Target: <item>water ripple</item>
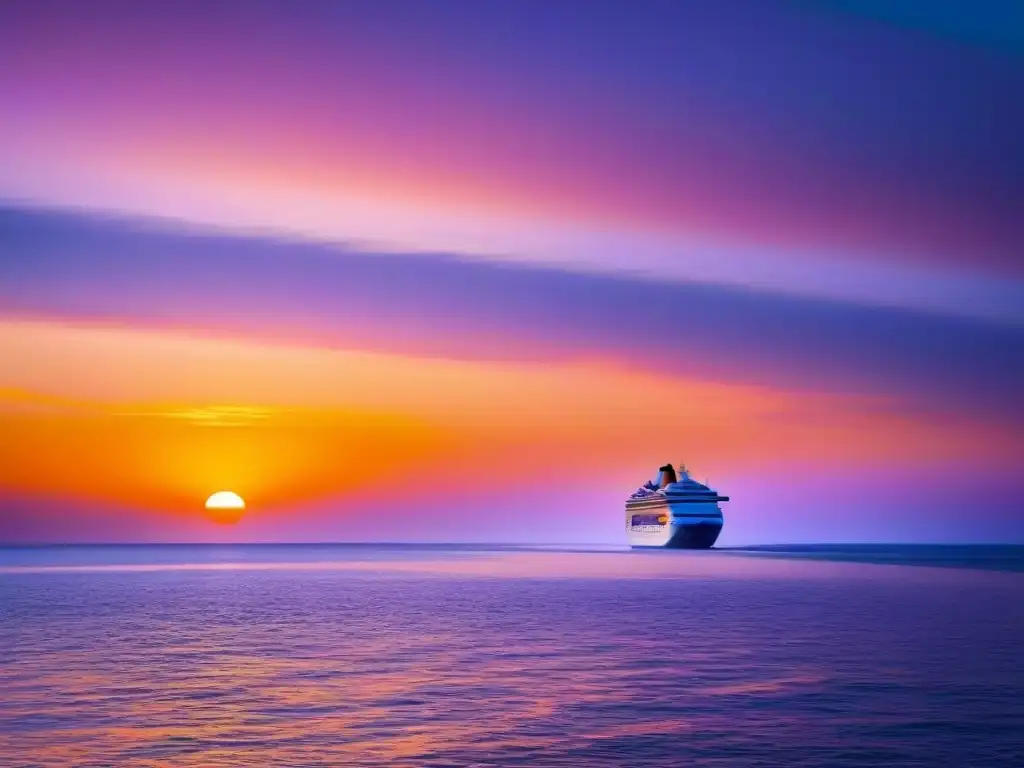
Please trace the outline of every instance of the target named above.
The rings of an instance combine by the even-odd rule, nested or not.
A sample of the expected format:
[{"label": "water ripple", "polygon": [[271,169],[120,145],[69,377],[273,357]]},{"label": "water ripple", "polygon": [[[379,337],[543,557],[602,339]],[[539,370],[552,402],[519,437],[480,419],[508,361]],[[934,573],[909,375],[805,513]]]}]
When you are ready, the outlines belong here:
[{"label": "water ripple", "polygon": [[786,578],[728,577],[716,565],[702,574],[647,572],[643,579],[571,575],[522,577],[518,553],[510,553],[512,574],[492,579],[459,561],[428,575],[418,568],[388,572],[362,568],[142,569],[0,575],[0,766],[530,766],[865,766],[1019,766],[1024,764],[1024,636],[1024,581],[1018,574],[950,572],[931,581],[922,570],[873,565],[871,579],[844,569],[849,564],[804,563]]}]

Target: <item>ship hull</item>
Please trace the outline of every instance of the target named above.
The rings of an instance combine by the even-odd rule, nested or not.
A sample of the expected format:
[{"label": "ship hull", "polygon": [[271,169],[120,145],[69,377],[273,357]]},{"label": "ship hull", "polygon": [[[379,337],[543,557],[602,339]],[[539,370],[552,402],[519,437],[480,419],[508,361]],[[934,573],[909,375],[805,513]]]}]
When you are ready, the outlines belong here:
[{"label": "ship hull", "polygon": [[626,524],[630,547],[636,548],[681,549],[708,549],[714,545],[725,523],[718,503],[668,502],[654,503],[646,501],[639,504],[626,504]]},{"label": "ship hull", "polygon": [[709,549],[714,545],[723,527],[721,523],[716,524],[708,523],[699,523],[697,524],[677,526],[671,538],[663,547],[670,549]]}]

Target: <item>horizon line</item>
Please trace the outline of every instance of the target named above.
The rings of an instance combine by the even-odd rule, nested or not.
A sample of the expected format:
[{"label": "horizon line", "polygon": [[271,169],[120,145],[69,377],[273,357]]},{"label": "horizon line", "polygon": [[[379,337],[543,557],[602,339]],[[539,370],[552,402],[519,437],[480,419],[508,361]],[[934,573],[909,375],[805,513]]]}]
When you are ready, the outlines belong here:
[{"label": "horizon line", "polygon": [[[492,542],[470,541],[390,541],[355,540],[351,541],[191,541],[160,542],[152,541],[96,542],[69,541],[35,542],[0,542],[0,548],[93,547],[163,547],[274,546],[385,546],[408,547],[507,547],[528,548],[551,547],[581,548],[592,547],[611,547],[631,549],[629,543],[595,542],[574,543],[568,542],[523,542],[501,541]],[[880,541],[851,540],[839,541],[753,543],[711,547],[708,551],[740,551],[760,548],[850,546],[940,546],[944,547],[991,546],[1024,547],[1024,540],[1008,541]]]}]

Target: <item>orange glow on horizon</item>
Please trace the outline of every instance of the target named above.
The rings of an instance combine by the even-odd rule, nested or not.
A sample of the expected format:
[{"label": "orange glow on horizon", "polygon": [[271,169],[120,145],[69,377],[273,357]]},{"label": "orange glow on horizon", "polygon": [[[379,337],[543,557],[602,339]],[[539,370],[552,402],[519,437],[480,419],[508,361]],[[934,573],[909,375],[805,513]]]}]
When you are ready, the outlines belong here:
[{"label": "orange glow on horizon", "polygon": [[[279,346],[133,330],[82,328],[48,323],[0,322],[0,357],[8,364],[0,394],[0,488],[22,494],[98,501],[186,516],[207,514],[197,502],[215,489],[230,489],[248,502],[246,520],[327,498],[360,499],[360,506],[372,505],[386,487],[388,501],[422,499],[425,494],[465,494],[498,484],[513,491],[564,479],[566,460],[609,485],[634,483],[636,474],[667,459],[692,461],[699,473],[714,477],[728,470],[792,466],[854,469],[888,464],[954,461],[966,456],[986,462],[1020,454],[1019,439],[984,424],[899,415],[888,401],[657,376],[604,363],[520,363],[446,360],[360,352]],[[657,421],[658,430],[636,429]]]}]

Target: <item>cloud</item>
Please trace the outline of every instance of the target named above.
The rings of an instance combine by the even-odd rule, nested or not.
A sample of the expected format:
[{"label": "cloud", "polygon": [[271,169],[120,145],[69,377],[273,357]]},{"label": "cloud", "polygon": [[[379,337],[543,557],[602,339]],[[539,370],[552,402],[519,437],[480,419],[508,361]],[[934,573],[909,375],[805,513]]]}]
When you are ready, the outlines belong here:
[{"label": "cloud", "polygon": [[256,426],[273,418],[279,412],[272,408],[251,406],[210,405],[212,406],[170,408],[163,410],[147,411],[117,410],[117,415],[134,417],[141,416],[152,416],[178,420],[198,426],[209,427],[231,427]]},{"label": "cloud", "polygon": [[644,370],[711,380],[759,384],[791,389],[892,396],[909,409],[975,414],[1019,424],[1023,417],[1019,394],[1024,378],[1024,327],[943,315],[816,300],[697,284],[663,283],[625,277],[574,274],[549,268],[497,265],[474,260],[468,255],[384,254],[262,237],[175,230],[143,223],[8,208],[0,210],[0,310],[9,316],[62,318],[78,322],[178,328],[211,335],[236,335],[301,344],[477,360],[599,360]]},{"label": "cloud", "polygon": [[[825,254],[849,248],[868,260],[944,264],[1001,275],[1021,275],[1024,103],[1024,60],[1005,51],[853,18],[821,4],[667,3],[638,12],[630,3],[588,3],[450,3],[428,12],[416,2],[351,6],[310,0],[256,8],[242,2],[164,6],[110,0],[87,4],[40,0],[7,8],[0,29],[0,87],[8,117],[0,127],[1,194],[15,195],[23,175],[44,178],[45,201],[70,194],[78,204],[94,204],[125,169],[141,181],[136,193],[162,210],[233,180],[232,197],[279,193],[259,227],[298,215],[284,192],[333,192],[362,204],[381,199],[406,203],[428,218],[456,208],[470,221],[500,210],[528,228],[539,218],[581,223],[585,229],[625,228],[723,237],[753,246],[809,247]],[[940,18],[941,12],[874,11],[880,16]],[[77,184],[49,173],[54,167],[82,173]],[[399,232],[403,221],[383,222]]]}]

